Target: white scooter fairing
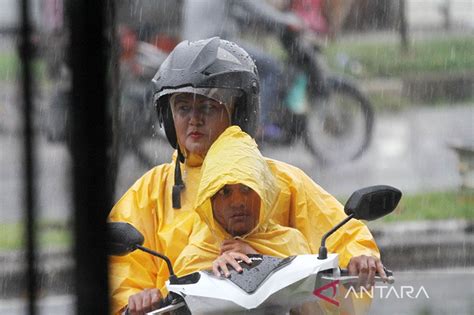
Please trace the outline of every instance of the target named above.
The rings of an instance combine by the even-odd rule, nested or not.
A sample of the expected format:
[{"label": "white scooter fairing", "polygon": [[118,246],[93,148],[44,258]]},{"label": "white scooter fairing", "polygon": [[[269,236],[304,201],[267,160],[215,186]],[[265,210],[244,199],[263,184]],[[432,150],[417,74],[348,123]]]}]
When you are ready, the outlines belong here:
[{"label": "white scooter fairing", "polygon": [[249,266],[243,263],[244,271],[240,274],[232,270],[229,278],[216,277],[211,272],[201,271],[192,275],[195,279],[188,284],[174,284],[166,283],[168,290],[182,296],[192,314],[203,314],[244,313],[248,314],[250,310],[256,310],[250,314],[274,312],[278,314],[284,314],[294,307],[318,298],[313,295],[322,271],[329,271],[333,276],[338,270],[338,254],[330,254],[326,260],[318,260],[318,255],[306,255],[294,256],[283,259],[268,256],[252,257],[253,263]]}]

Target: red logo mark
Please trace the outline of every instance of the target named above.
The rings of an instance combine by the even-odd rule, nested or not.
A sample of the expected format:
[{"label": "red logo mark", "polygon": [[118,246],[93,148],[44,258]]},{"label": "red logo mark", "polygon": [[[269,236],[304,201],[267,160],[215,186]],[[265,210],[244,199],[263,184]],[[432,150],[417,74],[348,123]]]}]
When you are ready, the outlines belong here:
[{"label": "red logo mark", "polygon": [[[337,290],[337,286],[339,282],[339,280],[335,280],[319,288],[314,290],[313,293],[316,296],[328,302],[337,306],[339,306],[339,302],[333,298],[336,296]],[[328,297],[322,294],[322,292],[328,288],[332,288],[333,289],[332,293],[332,297]]]}]

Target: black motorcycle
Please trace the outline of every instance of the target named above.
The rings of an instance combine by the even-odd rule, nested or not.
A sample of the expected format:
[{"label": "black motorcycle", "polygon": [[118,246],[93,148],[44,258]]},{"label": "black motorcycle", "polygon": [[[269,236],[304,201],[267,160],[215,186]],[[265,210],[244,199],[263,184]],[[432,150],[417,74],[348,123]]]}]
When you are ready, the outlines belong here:
[{"label": "black motorcycle", "polygon": [[317,160],[324,162],[337,162],[356,159],[362,155],[370,145],[374,120],[374,114],[373,107],[369,100],[353,82],[344,77],[331,74],[326,67],[321,46],[306,37],[303,33],[294,31],[287,27],[278,32],[279,38],[288,55],[285,70],[287,76],[282,88],[281,102],[277,105],[272,115],[273,121],[283,131],[281,137],[268,139],[264,136],[258,140],[264,145],[290,145],[298,140],[302,140],[306,147]]}]

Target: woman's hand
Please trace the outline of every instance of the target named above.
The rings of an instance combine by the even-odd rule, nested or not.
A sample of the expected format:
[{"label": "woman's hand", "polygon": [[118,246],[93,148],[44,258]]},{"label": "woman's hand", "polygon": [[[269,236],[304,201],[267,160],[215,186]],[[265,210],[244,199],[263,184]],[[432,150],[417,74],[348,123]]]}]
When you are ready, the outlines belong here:
[{"label": "woman's hand", "polygon": [[244,242],[240,240],[230,239],[226,240],[225,239],[221,245],[221,249],[220,254],[222,254],[226,252],[236,252],[244,254],[258,254],[258,252],[251,247],[251,246]]},{"label": "woman's hand", "polygon": [[159,308],[160,302],[162,298],[160,291],[156,288],[151,289],[146,289],[140,292],[130,296],[128,302],[128,313],[126,314],[133,315],[143,315],[156,309]]},{"label": "woman's hand", "polygon": [[361,256],[352,257],[347,267],[348,271],[350,275],[354,275],[359,277],[358,283],[358,287],[363,286],[367,289],[370,289],[375,283],[375,276],[377,272],[385,283],[388,279],[385,273],[383,264],[379,258],[371,256],[359,255]]},{"label": "woman's hand", "polygon": [[221,255],[213,262],[212,269],[215,276],[219,277],[223,274],[226,278],[230,276],[229,270],[227,266],[228,264],[234,268],[239,273],[243,271],[237,260],[238,259],[245,261],[247,264],[251,264],[252,262],[249,257],[244,254],[236,252],[226,252]]}]

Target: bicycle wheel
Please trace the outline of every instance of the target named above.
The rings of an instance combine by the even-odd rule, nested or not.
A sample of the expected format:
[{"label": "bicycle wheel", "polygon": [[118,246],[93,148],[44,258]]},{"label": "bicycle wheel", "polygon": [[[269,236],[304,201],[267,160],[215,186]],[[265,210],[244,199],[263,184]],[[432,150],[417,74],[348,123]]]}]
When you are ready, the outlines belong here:
[{"label": "bicycle wheel", "polygon": [[327,79],[327,92],[325,96],[314,97],[312,101],[311,107],[307,115],[306,133],[304,135],[304,141],[307,147],[315,157],[324,162],[341,162],[356,159],[362,155],[369,146],[371,141],[374,116],[373,108],[369,101],[354,85],[342,78],[332,77]]}]

